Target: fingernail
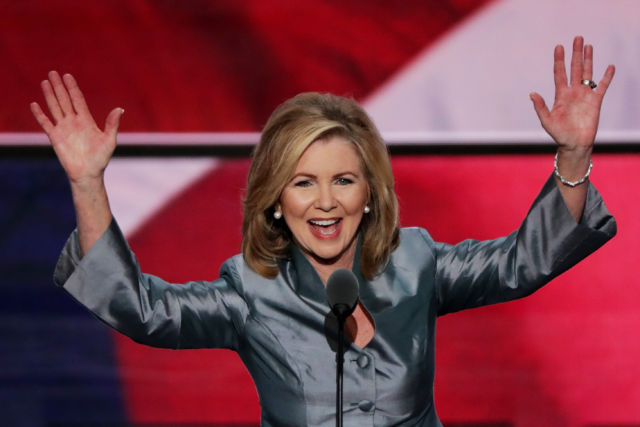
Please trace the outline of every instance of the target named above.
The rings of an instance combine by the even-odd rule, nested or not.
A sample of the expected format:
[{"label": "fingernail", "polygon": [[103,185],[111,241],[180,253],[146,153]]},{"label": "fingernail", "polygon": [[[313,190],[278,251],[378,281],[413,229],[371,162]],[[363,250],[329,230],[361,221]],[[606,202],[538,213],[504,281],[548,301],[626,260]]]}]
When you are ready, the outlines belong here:
[{"label": "fingernail", "polygon": [[124,108],[120,108],[121,114],[122,116],[125,112]]}]

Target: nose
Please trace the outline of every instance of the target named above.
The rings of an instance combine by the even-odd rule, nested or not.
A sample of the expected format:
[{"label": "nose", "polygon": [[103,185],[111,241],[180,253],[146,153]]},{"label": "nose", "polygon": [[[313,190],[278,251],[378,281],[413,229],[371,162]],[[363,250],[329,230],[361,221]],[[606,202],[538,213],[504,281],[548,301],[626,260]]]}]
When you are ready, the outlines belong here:
[{"label": "nose", "polygon": [[336,200],[334,195],[333,190],[331,185],[319,185],[316,203],[316,208],[325,211],[329,211],[336,207]]}]

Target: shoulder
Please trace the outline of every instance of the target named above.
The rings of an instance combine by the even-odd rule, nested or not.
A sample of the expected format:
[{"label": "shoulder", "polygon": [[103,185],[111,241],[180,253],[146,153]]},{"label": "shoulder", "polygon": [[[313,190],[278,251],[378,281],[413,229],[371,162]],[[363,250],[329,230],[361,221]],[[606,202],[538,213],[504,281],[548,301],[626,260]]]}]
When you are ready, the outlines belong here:
[{"label": "shoulder", "polygon": [[275,279],[266,278],[254,271],[249,265],[242,254],[237,254],[226,260],[222,265],[220,269],[220,278],[222,278],[241,295],[247,296],[255,295],[256,291],[259,291],[275,281]]},{"label": "shoulder", "polygon": [[242,254],[238,254],[226,260],[222,265],[220,269],[220,277],[228,280],[231,282],[241,282],[241,276],[244,269],[248,267],[245,262]]},{"label": "shoulder", "polygon": [[433,247],[436,243],[426,229],[419,227],[404,227],[400,229],[400,244],[399,248],[404,247],[422,246]]},{"label": "shoulder", "polygon": [[391,262],[395,264],[399,262],[406,261],[412,263],[425,258],[429,261],[435,261],[435,248],[436,244],[428,231],[420,227],[404,227],[400,229],[400,243],[397,249],[391,254]]},{"label": "shoulder", "polygon": [[393,300],[395,305],[399,306],[406,297],[410,297],[406,302],[410,300],[428,306],[433,299],[434,293],[434,280],[436,269],[436,261],[434,241],[425,229],[417,227],[400,228],[400,244],[392,253],[389,261],[385,266],[382,272],[371,281],[372,287],[380,298]]}]

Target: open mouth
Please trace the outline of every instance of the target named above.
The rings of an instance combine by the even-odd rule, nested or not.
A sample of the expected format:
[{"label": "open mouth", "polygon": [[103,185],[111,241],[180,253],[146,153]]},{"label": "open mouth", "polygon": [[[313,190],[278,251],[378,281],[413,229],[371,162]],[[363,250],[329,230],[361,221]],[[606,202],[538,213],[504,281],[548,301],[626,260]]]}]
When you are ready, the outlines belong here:
[{"label": "open mouth", "polygon": [[309,226],[311,231],[315,236],[323,239],[332,238],[338,235],[341,228],[342,220],[341,218],[334,218],[330,219],[312,219],[308,221]]}]

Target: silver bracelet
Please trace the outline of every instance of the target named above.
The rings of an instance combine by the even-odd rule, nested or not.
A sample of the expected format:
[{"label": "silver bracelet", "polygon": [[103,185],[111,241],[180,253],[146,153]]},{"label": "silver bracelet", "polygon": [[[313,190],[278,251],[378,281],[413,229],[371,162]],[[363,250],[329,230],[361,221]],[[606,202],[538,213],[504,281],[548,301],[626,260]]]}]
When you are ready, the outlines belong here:
[{"label": "silver bracelet", "polygon": [[554,173],[560,180],[563,184],[572,187],[574,187],[585,182],[589,176],[591,172],[593,165],[592,160],[590,160],[589,166],[587,171],[585,175],[581,179],[577,181],[569,181],[564,178],[560,173],[558,167],[558,153],[556,153],[554,161]]}]

